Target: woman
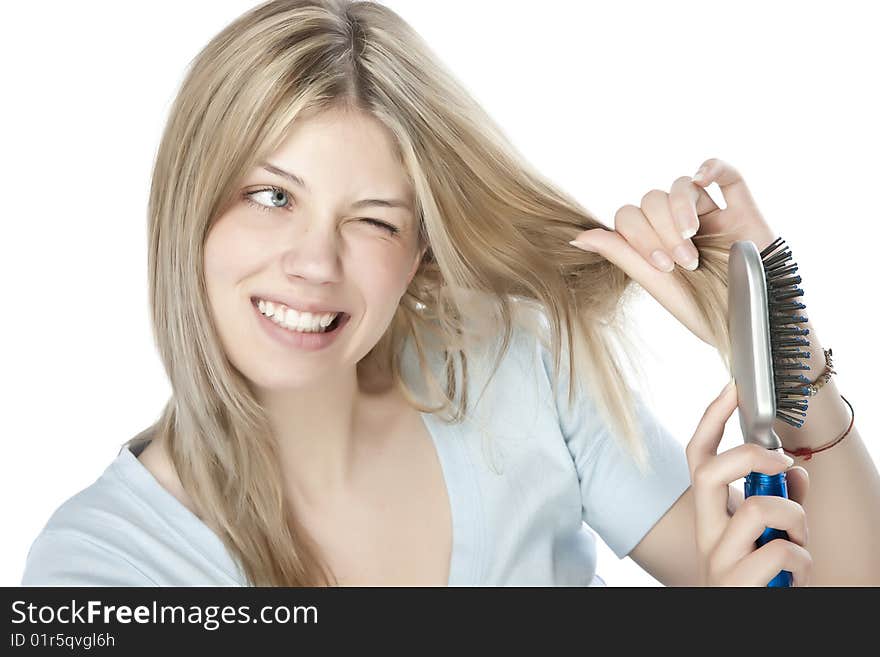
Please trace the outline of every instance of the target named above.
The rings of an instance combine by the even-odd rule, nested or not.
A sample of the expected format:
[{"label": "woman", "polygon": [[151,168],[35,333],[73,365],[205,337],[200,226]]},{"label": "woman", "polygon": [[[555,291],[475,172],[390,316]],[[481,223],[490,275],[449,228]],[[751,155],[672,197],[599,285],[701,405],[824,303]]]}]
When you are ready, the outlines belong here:
[{"label": "woman", "polygon": [[[880,581],[877,562],[867,549],[880,533],[877,474],[854,429],[843,443],[787,473],[792,498],[742,498],[730,484],[754,470],[773,474],[789,466],[771,452],[747,444],[716,456],[720,434],[737,401],[732,386],[707,409],[686,451],[659,425],[622,376],[614,345],[626,342],[619,312],[624,295],[639,283],[696,335],[729,359],[725,312],[727,248],[736,239],[752,239],[762,248],[774,238],[734,168],[716,159],[705,162],[703,179],[678,178],[668,194],[656,189],[618,212],[612,232],[528,166],[410,27],[389,9],[375,3],[285,0],[263,3],[227,26],[194,60],[171,111],[156,160],[149,209],[149,278],[154,335],[174,393],[156,423],[128,442],[100,478],[55,511],[29,552],[22,584],[86,585],[399,585],[596,584],[594,528],[621,559],[627,554],[665,585],[765,585],[781,568],[793,572],[796,584]],[[848,419],[831,382],[812,403],[809,420],[800,431],[778,430],[788,448],[821,444]],[[766,525],[785,529],[791,538],[754,549],[754,539]],[[720,211],[701,187],[715,180],[729,205]],[[804,507],[810,470],[823,473],[811,495],[824,506]],[[835,499],[846,472],[847,497]],[[838,546],[842,528],[856,540]],[[680,267],[656,257],[657,251],[673,256]],[[699,264],[675,247],[699,252]]]}]

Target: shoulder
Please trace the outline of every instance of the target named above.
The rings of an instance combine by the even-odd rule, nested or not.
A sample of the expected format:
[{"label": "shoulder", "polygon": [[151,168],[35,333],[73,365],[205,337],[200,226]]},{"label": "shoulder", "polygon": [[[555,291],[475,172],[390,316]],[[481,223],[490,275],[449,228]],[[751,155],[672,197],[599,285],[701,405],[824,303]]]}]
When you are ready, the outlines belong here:
[{"label": "shoulder", "polygon": [[95,482],[63,502],[51,515],[43,528],[32,543],[27,555],[22,582],[22,586],[138,586],[155,584],[138,568],[134,545],[145,532],[144,522],[145,508],[117,474],[116,469],[120,457],[114,461]]},{"label": "shoulder", "polygon": [[23,586],[157,586],[142,571],[123,554],[117,551],[103,541],[83,532],[43,529],[29,548],[21,584]]},{"label": "shoulder", "polygon": [[468,391],[474,400],[483,398],[483,390],[490,386],[501,398],[500,402],[509,409],[521,395],[524,401],[542,401],[546,396],[545,385],[547,381],[547,374],[543,360],[547,340],[544,313],[530,302],[514,300],[511,307],[510,330],[505,341],[505,323],[499,319],[487,320],[488,310],[481,321],[480,329],[470,334],[467,349],[467,375]]}]

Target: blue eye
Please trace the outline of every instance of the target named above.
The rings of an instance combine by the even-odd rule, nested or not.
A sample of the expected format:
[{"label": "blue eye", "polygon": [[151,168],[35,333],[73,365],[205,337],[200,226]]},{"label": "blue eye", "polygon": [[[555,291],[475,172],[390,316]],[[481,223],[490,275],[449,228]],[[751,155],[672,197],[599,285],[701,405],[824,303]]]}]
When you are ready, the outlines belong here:
[{"label": "blue eye", "polygon": [[271,192],[273,193],[273,200],[277,199],[278,195],[288,196],[288,193],[284,189],[272,187],[270,188],[266,188],[250,192],[245,195],[245,199],[252,205],[262,210],[270,210],[276,208],[282,208],[290,203],[286,203],[280,206],[267,206],[262,203],[258,203],[253,200],[256,195]]},{"label": "blue eye", "polygon": [[[262,211],[271,211],[277,209],[284,209],[289,206],[291,206],[289,193],[282,188],[276,187],[268,187],[266,188],[245,193],[244,200],[251,205]],[[253,199],[258,195],[271,192],[273,201],[279,200],[279,196],[282,198],[288,198],[288,202],[281,205],[266,205]],[[381,228],[393,235],[397,234],[399,230],[396,226],[377,220],[363,217],[362,221],[372,224]]]}]

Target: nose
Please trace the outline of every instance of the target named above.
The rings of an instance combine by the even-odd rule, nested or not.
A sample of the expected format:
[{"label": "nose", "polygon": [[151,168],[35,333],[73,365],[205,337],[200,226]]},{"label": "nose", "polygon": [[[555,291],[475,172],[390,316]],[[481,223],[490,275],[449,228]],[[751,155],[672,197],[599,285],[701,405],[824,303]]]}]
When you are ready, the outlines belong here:
[{"label": "nose", "polygon": [[283,267],[286,275],[309,281],[316,284],[338,282],[341,276],[341,268],[339,256],[339,243],[333,222],[328,221],[324,223],[315,222],[301,230],[295,230],[283,259]]}]

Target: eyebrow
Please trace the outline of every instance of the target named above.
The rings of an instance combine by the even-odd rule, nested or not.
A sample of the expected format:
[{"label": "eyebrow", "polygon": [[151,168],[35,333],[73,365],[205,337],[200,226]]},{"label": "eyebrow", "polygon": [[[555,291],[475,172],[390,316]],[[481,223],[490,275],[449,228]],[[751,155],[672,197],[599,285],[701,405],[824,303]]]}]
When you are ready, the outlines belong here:
[{"label": "eyebrow", "polygon": [[[397,207],[411,210],[410,204],[398,199],[362,199],[352,204],[352,207],[358,208],[368,206]],[[308,187],[303,179],[296,175],[268,162],[261,163],[262,168],[269,172],[286,179],[308,191]]]}]

